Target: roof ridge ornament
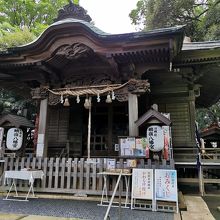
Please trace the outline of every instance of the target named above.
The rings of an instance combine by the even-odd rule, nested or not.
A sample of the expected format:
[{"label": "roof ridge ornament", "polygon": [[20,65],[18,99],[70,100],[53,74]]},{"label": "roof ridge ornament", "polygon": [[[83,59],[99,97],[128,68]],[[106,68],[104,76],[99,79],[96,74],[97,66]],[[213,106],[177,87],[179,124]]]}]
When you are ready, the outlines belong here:
[{"label": "roof ridge ornament", "polygon": [[66,19],[67,18],[73,18],[90,22],[92,21],[91,17],[88,15],[86,10],[82,7],[76,4],[74,4],[72,0],[69,0],[69,4],[64,6],[63,8],[58,11],[58,15],[56,19],[54,19],[54,23],[55,22]]}]

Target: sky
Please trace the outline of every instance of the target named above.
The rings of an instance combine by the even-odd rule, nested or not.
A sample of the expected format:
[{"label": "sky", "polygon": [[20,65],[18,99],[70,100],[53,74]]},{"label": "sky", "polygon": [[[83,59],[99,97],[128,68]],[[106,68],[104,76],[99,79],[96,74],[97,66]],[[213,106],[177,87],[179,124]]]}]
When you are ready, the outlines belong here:
[{"label": "sky", "polygon": [[129,12],[130,14],[131,10],[136,8],[136,4],[139,0],[80,0],[80,6],[82,6],[87,12],[90,16],[94,22],[96,27],[97,27],[103,31],[108,33],[115,34],[124,33],[135,32],[136,30],[134,25],[131,25],[131,21],[129,17]]}]

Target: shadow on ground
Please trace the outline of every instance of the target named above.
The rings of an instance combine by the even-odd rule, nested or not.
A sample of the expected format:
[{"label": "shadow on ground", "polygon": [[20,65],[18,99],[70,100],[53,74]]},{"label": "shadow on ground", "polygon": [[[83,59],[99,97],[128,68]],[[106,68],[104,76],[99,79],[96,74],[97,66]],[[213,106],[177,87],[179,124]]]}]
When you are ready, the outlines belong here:
[{"label": "shadow on ground", "polygon": [[[202,197],[203,199],[206,203],[210,211],[215,219],[220,220],[220,211],[216,210],[218,209],[216,208],[220,206],[220,189],[219,185],[213,184],[206,184],[205,187],[205,196]],[[186,185],[180,185],[179,188],[182,191],[183,195],[198,195],[200,194],[198,184],[194,185],[190,185],[192,186]]]},{"label": "shadow on ground", "polygon": [[220,220],[220,211],[217,210],[217,207],[220,207],[220,194],[216,195],[210,195],[204,196],[202,197],[204,201],[205,201],[208,206],[210,211],[214,217],[214,218],[218,220],[218,219]]}]

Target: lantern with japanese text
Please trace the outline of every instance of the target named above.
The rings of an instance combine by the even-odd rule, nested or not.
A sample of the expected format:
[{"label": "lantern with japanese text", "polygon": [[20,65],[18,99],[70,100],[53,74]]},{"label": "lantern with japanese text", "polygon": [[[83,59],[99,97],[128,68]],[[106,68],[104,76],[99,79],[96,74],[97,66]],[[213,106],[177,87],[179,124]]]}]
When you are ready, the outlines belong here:
[{"label": "lantern with japanese text", "polygon": [[156,152],[161,151],[164,147],[164,136],[162,127],[157,125],[152,125],[147,128],[147,132],[148,146],[151,151]]},{"label": "lantern with japanese text", "polygon": [[19,150],[21,148],[23,140],[23,131],[21,129],[17,128],[10,128],[7,133],[6,144],[7,149],[12,150]]}]

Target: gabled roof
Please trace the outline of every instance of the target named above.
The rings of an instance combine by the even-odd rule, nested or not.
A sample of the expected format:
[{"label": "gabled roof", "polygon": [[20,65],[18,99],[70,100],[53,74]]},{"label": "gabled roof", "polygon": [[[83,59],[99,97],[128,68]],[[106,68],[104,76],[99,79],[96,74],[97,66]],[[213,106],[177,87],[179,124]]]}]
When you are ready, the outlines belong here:
[{"label": "gabled roof", "polygon": [[0,117],[0,126],[3,127],[13,127],[22,128],[20,127],[29,128],[34,128],[34,125],[26,118],[22,116],[15,115],[9,114],[7,114]]},{"label": "gabled roof", "polygon": [[213,124],[207,128],[201,131],[200,134],[201,138],[203,138],[205,140],[220,140],[220,129],[219,124],[215,123]]},{"label": "gabled roof", "polygon": [[152,120],[156,122],[158,125],[158,123],[164,125],[170,126],[171,125],[171,121],[169,119],[159,112],[153,109],[148,110],[145,114],[144,114],[135,122],[138,127],[139,127],[147,123],[152,121]]}]

